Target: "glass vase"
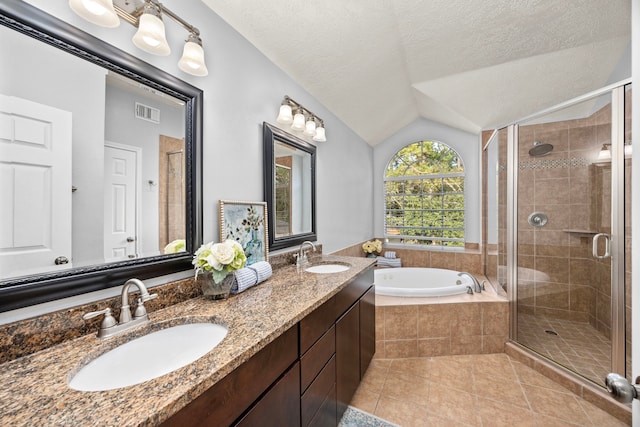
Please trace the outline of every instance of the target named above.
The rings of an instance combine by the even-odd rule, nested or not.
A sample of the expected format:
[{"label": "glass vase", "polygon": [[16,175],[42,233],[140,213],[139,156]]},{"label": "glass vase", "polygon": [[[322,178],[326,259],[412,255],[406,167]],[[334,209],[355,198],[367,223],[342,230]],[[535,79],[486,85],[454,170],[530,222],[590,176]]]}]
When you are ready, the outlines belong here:
[{"label": "glass vase", "polygon": [[197,280],[199,281],[203,294],[206,299],[217,300],[228,299],[234,279],[234,274],[229,274],[219,283],[215,283],[212,274],[206,272],[198,275]]}]

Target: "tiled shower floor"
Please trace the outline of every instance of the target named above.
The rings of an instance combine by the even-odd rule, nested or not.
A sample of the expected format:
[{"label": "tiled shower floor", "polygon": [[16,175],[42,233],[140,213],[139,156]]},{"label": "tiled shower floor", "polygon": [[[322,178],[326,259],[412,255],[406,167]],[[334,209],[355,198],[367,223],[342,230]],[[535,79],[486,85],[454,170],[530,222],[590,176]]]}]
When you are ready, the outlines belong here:
[{"label": "tiled shower floor", "polygon": [[[518,334],[517,341],[544,356],[582,375],[600,385],[604,385],[604,378],[611,370],[611,342],[601,333],[587,323],[558,319],[549,318],[527,314],[518,314]],[[555,331],[556,335],[545,331]]]}]

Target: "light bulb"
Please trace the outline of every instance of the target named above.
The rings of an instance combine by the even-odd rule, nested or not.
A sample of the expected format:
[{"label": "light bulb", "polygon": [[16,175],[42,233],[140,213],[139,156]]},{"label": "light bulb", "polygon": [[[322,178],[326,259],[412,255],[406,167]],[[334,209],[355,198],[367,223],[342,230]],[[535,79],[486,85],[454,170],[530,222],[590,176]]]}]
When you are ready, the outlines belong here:
[{"label": "light bulb", "polygon": [[198,76],[204,76],[208,75],[208,70],[205,63],[204,53],[201,40],[197,35],[192,33],[186,42],[183,50],[183,54],[178,64],[179,68],[186,73]]},{"label": "light bulb", "polygon": [[305,117],[301,111],[302,110],[298,110],[293,119],[293,122],[291,128],[296,131],[301,131],[305,129]]},{"label": "light bulb", "polygon": [[139,23],[138,30],[132,40],[137,47],[147,52],[162,56],[166,56],[170,54],[170,48],[166,39],[164,24],[160,16],[160,11],[153,5],[148,2],[144,9],[144,13],[139,18]]},{"label": "light bulb", "polygon": [[280,106],[279,114],[276,120],[279,123],[283,124],[287,124],[292,123],[293,119],[291,106],[287,104],[285,104]]},{"label": "light bulb", "polygon": [[92,23],[103,27],[112,28],[118,27],[121,24],[119,18],[113,6],[112,0],[69,0],[69,6],[75,13],[84,19]]}]

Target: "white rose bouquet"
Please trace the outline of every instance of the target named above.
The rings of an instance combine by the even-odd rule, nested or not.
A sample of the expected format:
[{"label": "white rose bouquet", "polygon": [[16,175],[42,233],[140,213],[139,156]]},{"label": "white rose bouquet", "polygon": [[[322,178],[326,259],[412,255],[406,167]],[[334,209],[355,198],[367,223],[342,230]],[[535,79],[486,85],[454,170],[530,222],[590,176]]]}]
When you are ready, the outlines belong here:
[{"label": "white rose bouquet", "polygon": [[196,251],[192,262],[196,271],[196,276],[202,272],[211,272],[215,283],[220,283],[228,274],[245,266],[247,258],[240,244],[234,240],[229,239],[224,242],[214,244],[211,242],[204,244]]}]

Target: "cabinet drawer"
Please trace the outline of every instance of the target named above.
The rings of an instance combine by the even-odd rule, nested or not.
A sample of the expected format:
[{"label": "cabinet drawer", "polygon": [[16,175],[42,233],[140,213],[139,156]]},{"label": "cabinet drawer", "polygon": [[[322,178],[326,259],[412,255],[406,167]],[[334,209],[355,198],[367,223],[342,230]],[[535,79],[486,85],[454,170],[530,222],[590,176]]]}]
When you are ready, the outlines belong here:
[{"label": "cabinet drawer", "polygon": [[300,355],[304,354],[335,322],[336,318],[335,313],[335,298],[330,299],[300,321]]},{"label": "cabinet drawer", "polygon": [[319,427],[336,426],[338,423],[337,417],[336,398],[336,391],[335,386],[332,388],[319,409],[307,427]]},{"label": "cabinet drawer", "polygon": [[335,306],[336,311],[335,313],[334,320],[338,318],[362,296],[374,283],[374,271],[372,267],[359,275],[350,283],[337,294],[335,296],[336,301]]},{"label": "cabinet drawer", "polygon": [[304,392],[335,352],[335,326],[332,326],[301,358],[301,392]]},{"label": "cabinet drawer", "polygon": [[327,397],[335,387],[336,375],[335,355],[317,377],[301,397],[301,425],[306,426],[310,423],[324,402]]}]

